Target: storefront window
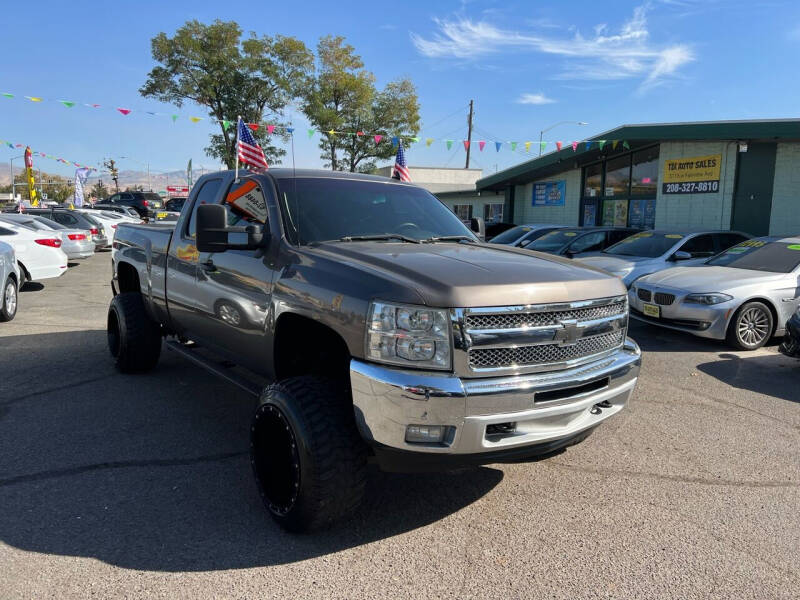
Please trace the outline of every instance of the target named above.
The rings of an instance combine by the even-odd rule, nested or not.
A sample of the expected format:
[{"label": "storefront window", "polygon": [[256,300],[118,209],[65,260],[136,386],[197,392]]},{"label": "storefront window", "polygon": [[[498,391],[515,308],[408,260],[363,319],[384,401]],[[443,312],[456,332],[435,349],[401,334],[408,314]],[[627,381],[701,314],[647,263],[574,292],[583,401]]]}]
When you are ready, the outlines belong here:
[{"label": "storefront window", "polygon": [[471,219],[472,215],[472,205],[468,204],[455,204],[453,207],[453,211],[459,219],[463,221],[467,221]]},{"label": "storefront window", "polygon": [[503,221],[503,211],[504,203],[493,203],[484,205],[484,221],[487,223],[495,223]]},{"label": "storefront window", "polygon": [[613,158],[606,162],[606,173],[604,195],[606,197],[615,197],[620,196],[625,197],[629,194],[630,174],[630,155],[624,155],[624,156]]},{"label": "storefront window", "polygon": [[633,154],[633,160],[631,184],[631,195],[646,195],[655,197],[657,192],[658,180],[659,158],[659,147],[657,146],[637,152]]},{"label": "storefront window", "polygon": [[584,170],[584,197],[598,197],[602,195],[602,163],[598,163],[593,165],[587,166]]}]

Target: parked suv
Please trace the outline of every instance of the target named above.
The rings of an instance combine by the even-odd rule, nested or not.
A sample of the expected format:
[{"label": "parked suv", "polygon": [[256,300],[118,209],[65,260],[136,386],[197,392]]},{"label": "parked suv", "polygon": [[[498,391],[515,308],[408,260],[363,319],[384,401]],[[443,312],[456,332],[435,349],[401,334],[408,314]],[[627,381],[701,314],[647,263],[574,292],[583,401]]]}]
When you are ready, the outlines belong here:
[{"label": "parked suv", "polygon": [[130,191],[113,194],[102,203],[107,204],[128,206],[134,209],[143,218],[154,218],[159,210],[163,209],[163,200],[159,195],[153,192]]}]

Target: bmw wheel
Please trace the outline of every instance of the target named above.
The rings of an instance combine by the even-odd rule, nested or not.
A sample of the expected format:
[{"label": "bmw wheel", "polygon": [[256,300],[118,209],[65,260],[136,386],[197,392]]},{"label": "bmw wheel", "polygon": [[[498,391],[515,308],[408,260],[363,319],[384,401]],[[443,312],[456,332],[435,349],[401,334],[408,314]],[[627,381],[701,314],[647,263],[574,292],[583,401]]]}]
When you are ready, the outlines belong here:
[{"label": "bmw wheel", "polygon": [[770,338],[773,332],[773,315],[768,306],[761,302],[754,301],[746,303],[739,308],[731,322],[728,329],[727,340],[730,345],[742,350],[754,350],[763,346]]}]

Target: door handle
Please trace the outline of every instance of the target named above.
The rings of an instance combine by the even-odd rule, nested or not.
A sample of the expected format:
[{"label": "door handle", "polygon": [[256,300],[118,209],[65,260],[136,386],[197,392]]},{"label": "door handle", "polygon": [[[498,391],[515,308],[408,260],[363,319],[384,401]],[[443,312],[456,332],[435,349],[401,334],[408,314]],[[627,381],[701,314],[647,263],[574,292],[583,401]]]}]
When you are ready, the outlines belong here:
[{"label": "door handle", "polygon": [[214,263],[211,259],[209,259],[203,263],[199,263],[200,268],[204,270],[204,271],[211,272],[216,271],[216,267]]}]

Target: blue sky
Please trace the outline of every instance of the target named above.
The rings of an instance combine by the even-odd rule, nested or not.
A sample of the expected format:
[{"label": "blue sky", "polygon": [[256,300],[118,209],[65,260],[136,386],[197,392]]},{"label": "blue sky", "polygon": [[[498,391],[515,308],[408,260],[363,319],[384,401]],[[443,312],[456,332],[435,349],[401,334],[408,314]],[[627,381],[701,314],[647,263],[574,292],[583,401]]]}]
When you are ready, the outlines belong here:
[{"label": "blue sky", "polygon": [[[422,143],[406,152],[411,166],[464,166],[464,150],[458,140],[448,152],[441,138],[465,139],[467,103],[475,99],[475,140],[487,140],[484,152],[473,151],[473,167],[483,168],[487,174],[533,157],[540,130],[562,120],[588,122],[586,126],[563,124],[545,135],[546,141],[582,139],[624,123],[797,117],[799,112],[800,3],[793,1],[704,0],[594,1],[412,1],[384,6],[370,2],[278,2],[242,4],[192,1],[118,3],[43,1],[33,4],[14,2],[3,8],[4,55],[0,72],[0,92],[16,93],[16,99],[0,98],[0,139],[31,145],[34,149],[93,166],[105,156],[128,156],[136,160],[120,160],[120,168],[139,169],[148,160],[152,170],[182,169],[190,157],[196,166],[215,167],[203,151],[213,126],[207,122],[192,124],[187,116],[207,116],[201,107],[184,106],[179,120],[134,113],[124,117],[112,109],[119,106],[141,111],[175,112],[174,108],[141,98],[137,92],[153,64],[149,40],[161,31],[171,34],[187,20],[237,20],[246,31],[296,36],[312,47],[325,34],[343,34],[382,83],[406,75],[416,83],[421,104],[422,136],[438,139],[429,149]],[[297,166],[321,167],[317,143],[301,133],[296,139]],[[535,141],[527,156],[522,144],[513,153],[507,144],[497,153],[493,141]],[[41,158],[41,168],[68,175],[74,170]],[[0,147],[0,164],[20,153]],[[62,99],[80,103],[71,110],[53,101]],[[21,98],[26,94],[50,100],[36,104]],[[302,133],[307,125],[296,112],[293,119]],[[105,108],[91,109],[81,103],[99,103]]]}]

